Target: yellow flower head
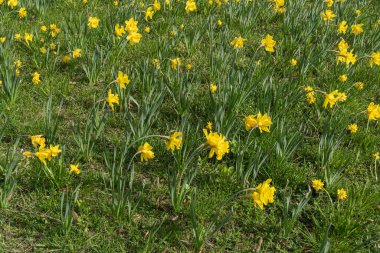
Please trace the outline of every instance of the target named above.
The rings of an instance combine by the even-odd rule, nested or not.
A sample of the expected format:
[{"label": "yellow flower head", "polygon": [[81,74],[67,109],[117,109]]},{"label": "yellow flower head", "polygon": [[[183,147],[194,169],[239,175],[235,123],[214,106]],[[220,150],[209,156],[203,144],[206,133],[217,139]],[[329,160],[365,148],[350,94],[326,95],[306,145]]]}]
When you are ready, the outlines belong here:
[{"label": "yellow flower head", "polygon": [[80,58],[82,56],[81,51],[82,53],[81,49],[75,49],[73,52],[73,58]]},{"label": "yellow flower head", "polygon": [[71,59],[70,55],[66,55],[62,57],[63,64],[64,63],[66,64],[69,63]]},{"label": "yellow flower head", "polygon": [[229,153],[229,143],[222,134],[215,132],[210,131],[210,133],[208,133],[207,129],[203,129],[203,132],[206,138],[207,143],[211,149],[209,153],[209,158],[212,158],[216,153],[217,159],[217,160],[221,160],[223,156],[227,153]]},{"label": "yellow flower head", "polygon": [[32,158],[33,157],[33,153],[30,151],[25,151],[21,154],[26,158]]},{"label": "yellow flower head", "polygon": [[40,74],[38,72],[34,72],[32,76],[32,83],[36,85],[40,83],[41,82],[40,78]]},{"label": "yellow flower head", "polygon": [[159,11],[161,9],[161,5],[159,1],[155,0],[153,4],[153,7],[155,11]]},{"label": "yellow flower head", "polygon": [[252,194],[252,197],[254,201],[254,205],[257,206],[258,206],[262,209],[264,209],[264,206],[268,205],[268,203],[274,203],[274,194],[276,190],[275,187],[271,187],[270,184],[272,180],[273,179],[267,179],[265,182],[261,183],[257,186],[255,190]]},{"label": "yellow flower head", "polygon": [[322,190],[324,186],[324,183],[319,179],[315,179],[317,180],[313,180],[312,183],[312,187],[317,191]]},{"label": "yellow flower head", "polygon": [[339,81],[342,82],[346,82],[348,78],[346,74],[342,75],[339,76]]},{"label": "yellow flower head", "polygon": [[18,0],[8,0],[7,4],[11,9],[15,8],[18,4]]},{"label": "yellow flower head", "polygon": [[55,157],[59,155],[62,151],[59,146],[60,145],[52,146],[54,145],[50,145],[49,149],[52,157]]},{"label": "yellow flower head", "polygon": [[174,151],[175,149],[178,150],[180,149],[182,142],[182,132],[175,132],[169,136],[169,140],[167,141],[166,146],[167,150],[169,150]]},{"label": "yellow flower head", "polygon": [[364,32],[363,28],[364,24],[355,24],[351,26],[351,33],[355,35],[355,36],[359,35]]},{"label": "yellow flower head", "polygon": [[0,44],[4,44],[6,40],[6,39],[5,35],[4,37],[0,37]]},{"label": "yellow flower head", "polygon": [[131,45],[133,45],[139,43],[142,37],[142,35],[140,33],[136,32],[131,32],[127,37],[127,39]]},{"label": "yellow flower head", "polygon": [[53,23],[54,24],[50,24],[49,29],[50,27],[50,36],[54,38],[55,37],[61,32],[61,30],[57,25]]},{"label": "yellow flower head", "polygon": [[362,11],[360,9],[356,9],[358,10],[355,10],[355,14],[358,16],[362,14]]},{"label": "yellow flower head", "polygon": [[347,28],[348,30],[348,25],[346,21],[344,19],[338,26],[337,32],[338,34],[343,33],[341,34],[346,34]]},{"label": "yellow flower head", "polygon": [[148,7],[145,12],[145,16],[144,18],[146,21],[151,20],[152,20],[154,13],[153,9],[152,7]]},{"label": "yellow flower head", "polygon": [[97,28],[99,26],[100,20],[99,18],[95,17],[89,17],[88,20],[88,24],[87,24],[89,28],[94,29],[92,28]]},{"label": "yellow flower head", "polygon": [[181,62],[180,58],[175,58],[170,60],[171,68],[175,70],[181,66]]},{"label": "yellow flower head", "polygon": [[18,60],[14,62],[16,67],[19,68],[22,66],[22,62],[19,60]]},{"label": "yellow flower head", "polygon": [[347,193],[345,189],[342,188],[337,190],[337,194],[338,200],[344,201],[347,197]]},{"label": "yellow flower head", "polygon": [[285,12],[286,10],[285,4],[285,0],[274,0],[274,9],[276,13],[281,13],[281,14]]},{"label": "yellow flower head", "polygon": [[314,89],[310,86],[308,86],[303,89],[307,92],[306,95],[307,100],[308,104],[314,104],[316,101]]},{"label": "yellow flower head", "polygon": [[115,25],[115,29],[114,33],[116,37],[117,36],[119,38],[123,36],[126,32],[124,26],[119,25],[121,24],[117,24]]},{"label": "yellow flower head", "polygon": [[148,143],[146,142],[138,148],[138,152],[142,155],[140,157],[141,161],[147,161],[154,158],[155,156],[153,151],[153,147]]},{"label": "yellow flower head", "polygon": [[154,59],[153,58],[152,63],[156,68],[158,71],[160,68],[160,63],[159,59]]},{"label": "yellow flower head", "polygon": [[47,49],[44,47],[42,47],[39,49],[40,53],[45,54],[47,53]]},{"label": "yellow flower head", "polygon": [[350,65],[351,64],[355,64],[355,63],[357,59],[357,55],[353,54],[353,50],[349,51],[345,51],[341,50],[343,51],[339,51],[337,58],[337,63],[341,62],[346,63],[346,65],[347,69]]},{"label": "yellow flower head", "polygon": [[42,146],[44,147],[45,145],[46,139],[41,135],[33,135],[35,136],[31,136],[31,141],[33,146],[35,147]]},{"label": "yellow flower head", "polygon": [[218,87],[216,84],[212,83],[211,82],[209,89],[210,87],[210,91],[211,93],[215,93],[217,91]]},{"label": "yellow flower head", "polygon": [[261,134],[264,130],[264,132],[270,132],[269,127],[271,126],[272,122],[270,117],[269,117],[266,112],[263,116],[260,112],[256,115],[249,115],[245,117],[245,127],[247,131],[248,131],[255,128],[259,128]]},{"label": "yellow flower head", "polygon": [[372,155],[373,159],[378,160],[380,159],[380,152],[374,152]]},{"label": "yellow flower head", "polygon": [[347,43],[342,37],[338,44],[338,47],[339,51],[347,51],[349,47],[348,43]]},{"label": "yellow flower head", "polygon": [[126,88],[126,84],[128,85],[130,82],[128,75],[123,73],[122,71],[118,71],[118,75],[116,81],[120,86],[120,88],[124,89]]},{"label": "yellow flower head", "polygon": [[324,21],[332,21],[336,16],[332,10],[325,10],[325,11],[321,13],[321,17],[322,17]]},{"label": "yellow flower head", "polygon": [[265,50],[269,52],[273,52],[275,51],[274,48],[276,44],[276,42],[271,35],[267,34],[265,38],[261,40],[261,45],[264,46],[265,46]]},{"label": "yellow flower head", "polygon": [[373,66],[374,65],[380,66],[380,51],[378,52],[374,52],[371,54],[370,65],[372,68]]},{"label": "yellow flower head", "polygon": [[138,32],[138,26],[137,28],[138,21],[134,20],[134,18],[130,18],[129,20],[125,21],[125,30],[129,33]]},{"label": "yellow flower head", "polygon": [[374,104],[376,103],[372,102],[368,105],[367,109],[367,113],[369,121],[370,120],[379,120],[380,118],[380,105],[378,104]]},{"label": "yellow flower head", "polygon": [[354,85],[355,88],[359,90],[363,89],[365,84],[362,82],[356,82]]},{"label": "yellow flower head", "polygon": [[193,12],[197,10],[197,6],[195,0],[187,0],[185,9],[186,11],[186,13]]},{"label": "yellow flower head", "polygon": [[333,5],[334,1],[335,0],[325,0],[325,2],[327,5],[327,7],[331,7]]},{"label": "yellow flower head", "polygon": [[25,33],[24,36],[24,40],[27,44],[28,45],[30,44],[28,43],[33,41],[33,35],[28,33]]},{"label": "yellow flower head", "polygon": [[77,164],[70,164],[70,167],[69,174],[74,173],[78,175],[82,172],[80,171],[79,167],[79,163]]},{"label": "yellow flower head", "polygon": [[21,18],[25,18],[27,15],[27,11],[25,7],[21,7],[18,12],[18,16]]},{"label": "yellow flower head", "polygon": [[118,94],[113,94],[110,88],[108,91],[108,95],[106,101],[109,105],[112,111],[114,110],[114,104],[119,105],[119,99]]},{"label": "yellow flower head", "polygon": [[290,65],[293,67],[295,67],[297,64],[297,60],[295,59],[291,59],[290,61]]},{"label": "yellow flower head", "polygon": [[328,104],[332,109],[336,102],[341,102],[345,101],[347,97],[346,97],[345,93],[341,93],[337,90],[334,90],[333,92],[326,94],[325,95],[325,99],[323,105],[324,108],[326,108]]},{"label": "yellow flower head", "polygon": [[347,126],[347,130],[351,132],[349,133],[353,133],[352,134],[357,132],[358,130],[358,126],[355,122],[354,124],[351,124]]},{"label": "yellow flower head", "polygon": [[244,42],[248,40],[244,38],[243,39],[240,35],[239,37],[235,37],[230,43],[230,45],[234,47],[234,49],[243,48],[244,46]]},{"label": "yellow flower head", "polygon": [[44,146],[40,146],[39,151],[36,152],[35,155],[45,166],[47,164],[46,160],[49,160],[50,161],[52,157],[51,151],[50,149],[46,149]]}]

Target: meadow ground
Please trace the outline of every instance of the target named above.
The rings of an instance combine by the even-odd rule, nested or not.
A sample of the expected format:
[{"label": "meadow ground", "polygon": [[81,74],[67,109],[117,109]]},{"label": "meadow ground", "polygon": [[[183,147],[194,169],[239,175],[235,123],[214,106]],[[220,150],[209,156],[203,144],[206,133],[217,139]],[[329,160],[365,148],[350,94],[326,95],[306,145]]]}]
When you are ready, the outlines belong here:
[{"label": "meadow ground", "polygon": [[33,0],[0,0],[0,252],[380,252],[380,170],[380,0],[229,0],[189,1]]}]

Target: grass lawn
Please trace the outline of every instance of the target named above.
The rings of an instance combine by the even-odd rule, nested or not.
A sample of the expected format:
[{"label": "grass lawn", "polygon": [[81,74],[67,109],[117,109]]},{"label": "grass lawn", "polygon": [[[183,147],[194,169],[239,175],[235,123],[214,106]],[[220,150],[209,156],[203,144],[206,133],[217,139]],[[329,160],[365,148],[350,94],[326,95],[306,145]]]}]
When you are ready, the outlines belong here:
[{"label": "grass lawn", "polygon": [[0,252],[289,252],[380,252],[380,1],[374,0],[182,0],[119,1],[105,0],[0,0]]}]

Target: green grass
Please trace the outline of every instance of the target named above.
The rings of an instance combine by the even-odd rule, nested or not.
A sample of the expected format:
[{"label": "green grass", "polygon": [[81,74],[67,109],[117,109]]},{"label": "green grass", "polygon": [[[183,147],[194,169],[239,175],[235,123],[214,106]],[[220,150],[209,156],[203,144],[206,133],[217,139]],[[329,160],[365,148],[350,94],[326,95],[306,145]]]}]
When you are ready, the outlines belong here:
[{"label": "green grass", "polygon": [[[283,14],[274,13],[272,2],[260,0],[221,3],[221,7],[210,6],[207,1],[197,1],[197,12],[185,13],[186,1],[173,1],[171,9],[163,2],[151,21],[144,21],[144,12],[153,2],[146,2],[143,8],[139,2],[121,1],[117,8],[111,1],[89,0],[86,5],[79,1],[19,1],[18,7],[12,10],[4,3],[0,5],[0,37],[7,36],[6,42],[0,45],[0,80],[4,81],[0,93],[0,193],[15,182],[9,199],[0,205],[0,252],[197,252],[194,234],[194,221],[201,229],[218,223],[232,210],[230,219],[203,244],[202,252],[376,252],[380,250],[379,203],[379,163],[371,155],[380,151],[380,134],[379,121],[369,121],[366,113],[369,102],[380,103],[380,66],[369,67],[369,55],[380,50],[380,3],[375,0],[347,1],[330,7],[338,16],[329,23],[323,21],[319,13],[328,8],[322,0],[286,0],[287,11]],[[51,93],[52,99],[50,128],[57,121],[57,131],[53,145],[59,144],[64,152],[47,163],[56,178],[54,182],[46,176],[41,162],[37,158],[27,159],[21,155],[23,150],[34,150],[29,136],[41,134],[49,137],[45,122],[48,118],[45,108]],[[230,151],[220,161],[208,158],[209,148],[196,149],[206,141],[202,131],[208,122],[213,122],[213,130],[223,134],[230,143]],[[135,210],[129,213],[124,207],[118,216],[112,210],[111,200],[120,192],[110,186],[110,166],[119,164],[124,149],[125,157],[120,166],[122,175],[116,183],[125,182],[123,189],[129,189],[125,198]],[[241,194],[220,206],[225,201],[239,191],[254,187],[269,178],[276,189],[274,202],[261,210],[247,194]],[[323,107],[324,94],[316,93],[317,103],[308,106],[304,89],[307,85],[327,93],[337,90],[347,94],[347,100],[336,104],[332,109]],[[126,38],[116,39],[113,27],[132,17],[138,21],[138,28],[143,37],[138,44],[130,45]],[[118,70],[127,73],[131,82],[123,94],[119,92],[120,104],[113,112],[105,101],[108,89],[118,93],[116,80]],[[244,115],[268,113],[272,120],[269,133],[245,130]],[[348,68],[343,64],[336,64],[337,44],[342,36],[358,56],[357,62]],[[14,74],[16,60],[22,60],[16,98],[11,100],[5,91],[5,69]],[[164,139],[150,135],[168,136],[171,131],[183,132],[182,150],[167,152]],[[344,19],[350,24],[364,23],[364,33],[358,36],[336,33],[337,26]],[[140,156],[134,157],[139,146],[145,142],[153,146],[155,158],[147,162],[140,162]],[[88,156],[83,156],[74,135],[83,139],[87,131],[93,149]],[[267,52],[259,45],[266,34],[272,35],[277,42],[274,53]],[[54,39],[40,31],[40,25],[56,24],[62,30]],[[185,190],[182,197],[174,206],[170,193],[174,171],[177,177],[174,181],[179,190]],[[66,206],[66,199],[61,203],[63,192],[72,197],[66,216],[70,226],[65,228],[61,212]],[[82,57],[64,64],[61,59],[77,48],[82,49]],[[29,46],[13,38],[15,34],[33,33],[34,39]],[[243,48],[236,50],[230,44],[234,37],[248,38]],[[100,20],[99,28],[89,29],[87,23],[88,16],[97,16]],[[320,179],[325,183],[324,191],[316,191],[310,186],[313,179]],[[81,175],[68,174],[70,164],[80,163]],[[170,59],[181,58],[182,66],[177,71],[170,68]],[[336,199],[339,188],[347,189],[348,197],[343,202]],[[49,55],[40,53],[41,46],[47,48],[54,42],[60,49],[48,51]],[[26,7],[28,16],[20,20],[16,11],[22,6]],[[350,134],[346,128],[352,122],[359,126],[358,133]],[[41,76],[41,84],[32,84],[32,74],[37,71]],[[104,128],[95,136],[99,121],[104,115],[106,119]],[[218,84],[218,91],[212,95],[209,91],[210,83]],[[73,190],[79,186],[79,201],[74,201]],[[348,80],[341,84],[338,79],[341,74],[348,74]],[[158,71],[151,62],[159,58],[161,67]],[[359,90],[354,87],[355,82],[364,82],[364,89]],[[298,66],[291,67],[289,61],[297,58]],[[191,204],[196,204],[195,215],[191,213]],[[353,12],[358,9],[363,10],[359,17]],[[93,72],[91,76],[86,75],[86,67]],[[115,147],[118,151],[115,162],[113,156]],[[143,32],[146,26],[150,27],[151,33]],[[6,182],[8,168],[12,172]],[[218,18],[224,23],[217,26]]]}]

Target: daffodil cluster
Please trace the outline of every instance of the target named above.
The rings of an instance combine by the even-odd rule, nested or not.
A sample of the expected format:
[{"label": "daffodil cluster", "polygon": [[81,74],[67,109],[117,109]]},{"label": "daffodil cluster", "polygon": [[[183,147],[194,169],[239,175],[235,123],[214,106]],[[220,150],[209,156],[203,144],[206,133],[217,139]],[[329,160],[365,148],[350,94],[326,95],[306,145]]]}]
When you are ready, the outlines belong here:
[{"label": "daffodil cluster", "polygon": [[30,151],[25,151],[24,150],[23,155],[28,158],[32,158],[34,156],[38,158],[44,165],[47,165],[47,161],[51,161],[54,157],[58,156],[62,151],[59,146],[60,145],[51,145],[51,143],[48,147],[46,144],[46,139],[41,135],[33,135],[35,136],[31,136],[31,142],[34,148],[38,148],[37,149],[34,153]]},{"label": "daffodil cluster", "polygon": [[115,29],[114,33],[117,38],[121,38],[127,33],[126,39],[128,40],[131,45],[133,45],[139,43],[142,37],[142,35],[138,32],[139,30],[138,26],[138,21],[134,20],[134,18],[130,18],[130,19],[125,21],[125,26],[118,24],[115,25]]}]

